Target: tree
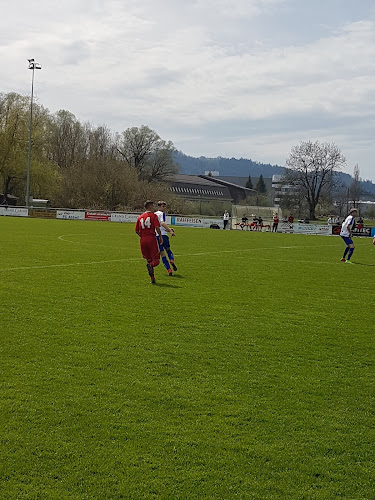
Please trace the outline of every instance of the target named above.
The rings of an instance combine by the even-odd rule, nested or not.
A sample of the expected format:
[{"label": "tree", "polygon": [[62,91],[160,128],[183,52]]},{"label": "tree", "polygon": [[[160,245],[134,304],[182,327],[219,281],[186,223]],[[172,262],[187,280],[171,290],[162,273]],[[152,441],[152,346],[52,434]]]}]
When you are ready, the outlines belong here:
[{"label": "tree", "polygon": [[[30,98],[14,93],[0,94],[0,190],[3,190],[5,200],[9,193],[18,196],[20,200],[24,200],[26,177],[27,153],[29,136]],[[56,165],[46,154],[48,143],[49,116],[48,111],[36,102],[34,106],[32,137],[32,152],[30,164],[30,185],[32,195],[36,197],[41,196],[51,198],[59,182],[59,178]]]},{"label": "tree", "polygon": [[263,175],[261,174],[258,180],[256,187],[256,191],[260,194],[266,194],[267,190],[263,177]]},{"label": "tree", "polygon": [[137,170],[140,180],[155,181],[164,181],[177,172],[177,167],[174,162],[173,157],[174,147],[171,141],[167,142],[161,139],[157,133],[146,126],[142,125],[140,128],[134,127],[128,129],[122,133],[119,139],[118,151],[126,161],[128,165],[133,167]]},{"label": "tree", "polygon": [[25,175],[26,171],[27,146],[28,114],[28,99],[15,93],[0,94],[0,169],[1,183],[0,187],[3,191],[5,199],[9,193],[14,192],[14,188]]},{"label": "tree", "polygon": [[360,173],[358,164],[357,163],[354,167],[354,175],[349,190],[351,200],[353,203],[353,207],[358,207],[358,203],[360,199],[361,194],[361,187],[360,183],[361,183],[360,177]]},{"label": "tree", "polygon": [[82,160],[86,159],[89,151],[89,132],[88,127],[83,126],[71,112],[64,110],[60,110],[53,115],[50,120],[49,143],[49,156],[58,164],[61,169],[65,169],[73,165],[79,164]]},{"label": "tree", "polygon": [[251,176],[249,175],[245,185],[246,188],[253,189],[253,184],[251,178]]},{"label": "tree", "polygon": [[290,155],[286,161],[288,169],[283,180],[299,189],[306,200],[309,208],[309,217],[311,221],[315,219],[315,210],[320,198],[323,187],[330,184],[334,186],[334,179],[336,171],[340,171],[347,161],[338,148],[334,143],[323,143],[307,141],[308,142],[301,142],[299,145],[292,148]]}]

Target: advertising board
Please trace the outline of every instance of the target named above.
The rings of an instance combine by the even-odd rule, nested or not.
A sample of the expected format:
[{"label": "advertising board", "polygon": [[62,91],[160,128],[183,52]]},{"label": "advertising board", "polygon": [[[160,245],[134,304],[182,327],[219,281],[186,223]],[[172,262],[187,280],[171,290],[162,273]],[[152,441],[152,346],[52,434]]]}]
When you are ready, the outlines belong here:
[{"label": "advertising board", "polygon": [[171,224],[174,225],[186,226],[197,227],[203,227],[203,219],[201,218],[195,218],[176,216],[172,216],[171,219]]},{"label": "advertising board", "polygon": [[111,219],[111,214],[109,213],[98,212],[92,211],[86,211],[85,214],[84,219],[87,220],[106,221],[112,220]]},{"label": "advertising board", "polygon": [[[352,235],[354,236],[365,237],[369,237],[371,236],[372,228],[370,227],[363,227],[359,230],[357,227],[352,230]],[[332,234],[335,235],[339,235],[341,230],[341,225],[333,225],[332,228]]]},{"label": "advertising board", "polygon": [[331,235],[331,226],[327,225],[308,224],[302,223],[290,223],[287,222],[279,224],[278,232],[287,233],[301,234],[324,235]]},{"label": "advertising board", "polygon": [[111,212],[110,217],[110,221],[113,222],[128,222],[135,223],[138,217],[138,214],[121,213],[115,212]]},{"label": "advertising board", "polygon": [[4,207],[0,207],[0,215],[3,216],[27,217],[28,217],[28,210],[27,208],[3,206]]},{"label": "advertising board", "polygon": [[58,219],[75,220],[84,220],[85,218],[85,211],[64,210],[57,210],[56,214],[56,218]]}]

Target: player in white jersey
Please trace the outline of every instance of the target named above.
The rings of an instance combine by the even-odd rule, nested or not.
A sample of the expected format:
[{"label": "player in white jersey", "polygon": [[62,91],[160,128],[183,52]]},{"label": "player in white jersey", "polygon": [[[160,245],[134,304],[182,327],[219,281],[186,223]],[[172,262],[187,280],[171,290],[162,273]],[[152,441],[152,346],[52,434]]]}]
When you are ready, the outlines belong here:
[{"label": "player in white jersey", "polygon": [[357,209],[354,208],[350,210],[349,214],[342,224],[340,235],[346,244],[346,247],[341,261],[347,263],[352,264],[351,259],[355,247],[352,238],[352,230],[354,226],[355,221],[355,217],[359,214]]},{"label": "player in white jersey", "polygon": [[173,270],[177,272],[177,268],[174,261],[174,256],[170,248],[170,244],[169,240],[168,233],[170,233],[172,237],[175,236],[174,230],[167,225],[165,221],[166,218],[165,213],[166,207],[167,205],[165,201],[158,201],[158,211],[155,212],[160,222],[161,235],[163,239],[162,244],[159,243],[160,253],[162,260],[163,264],[168,272],[169,276],[173,275],[171,267],[172,265]]}]

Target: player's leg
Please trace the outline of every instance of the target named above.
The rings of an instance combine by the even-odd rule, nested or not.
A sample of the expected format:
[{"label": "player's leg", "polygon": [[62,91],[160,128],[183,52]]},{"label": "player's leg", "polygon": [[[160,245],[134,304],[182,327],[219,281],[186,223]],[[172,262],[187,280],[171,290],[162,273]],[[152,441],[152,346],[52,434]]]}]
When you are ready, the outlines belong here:
[{"label": "player's leg", "polygon": [[170,246],[167,250],[168,257],[170,261],[170,263],[174,271],[177,271],[177,267],[174,260],[174,255],[170,248]]},{"label": "player's leg", "polygon": [[341,260],[344,261],[346,261],[346,257],[349,251],[349,246],[346,246],[344,251],[343,256]]},{"label": "player's leg", "polygon": [[[354,249],[354,245],[352,239],[348,237],[342,236],[341,236],[344,241],[346,245],[341,261],[345,262],[347,259],[347,255],[349,261],[351,256],[352,256]],[[352,251],[350,250],[353,249]],[[349,256],[350,254],[350,258]]]},{"label": "player's leg", "polygon": [[171,265],[174,271],[177,271],[177,267],[174,260],[174,256],[173,253],[170,248],[170,244],[168,236],[163,236],[163,247],[167,254]]},{"label": "player's leg", "polygon": [[347,261],[345,262],[350,263],[351,263],[351,258],[353,254],[355,248],[354,244],[350,244],[348,247],[348,252]]},{"label": "player's leg", "polygon": [[166,256],[165,247],[165,236],[163,236],[163,244],[160,244],[159,237],[157,237],[158,242],[160,251],[160,254],[163,264],[167,271],[169,275],[172,275],[172,270],[170,266],[169,262]]},{"label": "player's leg", "polygon": [[146,265],[148,273],[151,279],[151,283],[155,283],[154,268],[159,264],[160,260],[159,246],[157,242],[156,237],[142,237],[141,240],[141,249],[143,257],[146,259],[147,263]]}]

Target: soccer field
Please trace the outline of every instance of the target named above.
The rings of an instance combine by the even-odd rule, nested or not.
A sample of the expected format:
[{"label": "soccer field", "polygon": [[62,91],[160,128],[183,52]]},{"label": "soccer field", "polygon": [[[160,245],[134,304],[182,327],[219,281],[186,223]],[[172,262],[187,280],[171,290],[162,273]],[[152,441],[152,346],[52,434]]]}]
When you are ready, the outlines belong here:
[{"label": "soccer field", "polygon": [[179,272],[170,278],[161,264],[155,271],[157,285],[151,285],[132,224],[1,217],[2,244],[0,270],[1,383],[0,400],[1,430],[0,499],[233,499],[374,499],[374,441],[374,297],[375,251],[370,238],[356,239],[352,266],[339,262],[344,248],[342,238],[185,228],[178,228],[171,242]]}]

